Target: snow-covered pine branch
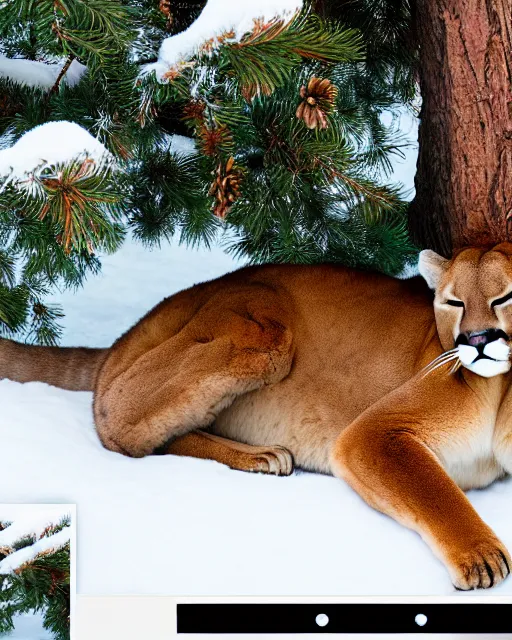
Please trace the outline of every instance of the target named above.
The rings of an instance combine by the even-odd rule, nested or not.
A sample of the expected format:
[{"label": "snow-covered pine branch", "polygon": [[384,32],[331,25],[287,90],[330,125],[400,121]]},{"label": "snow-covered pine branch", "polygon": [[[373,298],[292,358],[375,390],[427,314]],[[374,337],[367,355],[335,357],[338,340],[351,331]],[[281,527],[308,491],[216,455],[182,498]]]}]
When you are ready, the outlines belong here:
[{"label": "snow-covered pine branch", "polygon": [[9,554],[5,559],[0,562],[0,576],[15,573],[23,566],[34,561],[43,554],[52,553],[63,547],[70,542],[70,527],[66,525],[63,529],[52,535],[42,537],[33,544],[22,548]]},{"label": "snow-covered pine branch", "polygon": [[[70,527],[69,520],[70,516],[66,507],[60,506],[46,506],[42,507],[31,505],[4,505],[0,510],[0,552],[7,557],[0,561],[0,575],[8,575],[24,564],[32,561],[41,554],[62,548],[70,541]],[[15,550],[20,541],[33,538],[34,542]]]},{"label": "snow-covered pine branch", "polygon": [[69,163],[75,160],[84,159],[89,159],[100,165],[113,163],[113,158],[104,145],[76,123],[65,121],[54,121],[35,127],[23,135],[14,145],[0,151],[0,179],[3,178],[5,183],[20,182],[30,176],[37,175],[47,167]]},{"label": "snow-covered pine branch", "polygon": [[117,178],[121,167],[104,145],[76,123],[64,121],[56,121],[43,124],[27,132],[12,146],[0,152],[0,190],[3,207],[15,210],[23,209],[25,215],[40,221],[48,220],[50,225],[56,225],[52,233],[56,243],[63,248],[66,257],[74,251],[79,253],[87,252],[91,257],[98,251],[113,251],[119,247],[124,237],[121,221],[121,204],[123,193]]},{"label": "snow-covered pine branch", "polygon": [[[12,548],[17,541],[28,536],[33,536],[38,539],[48,527],[54,523],[60,521],[67,516],[67,511],[60,506],[39,508],[35,509],[29,505],[3,505],[0,511],[0,522],[6,528],[0,529],[0,549],[5,548]],[[7,527],[5,523],[9,523]]]},{"label": "snow-covered pine branch", "polygon": [[72,506],[67,505],[24,504],[26,505],[0,505],[0,635],[16,630],[20,615],[30,614],[35,611],[40,612],[44,628],[51,632],[54,640],[69,640],[69,628],[71,581],[71,548]]},{"label": "snow-covered pine branch", "polygon": [[[56,63],[47,63],[19,58],[9,58],[4,56],[0,56],[0,78],[5,78],[10,80],[15,83],[34,88],[51,89],[55,84],[66,62],[65,59]],[[75,60],[71,62],[61,82],[71,87],[77,85],[88,67]]]},{"label": "snow-covered pine branch", "polygon": [[197,53],[202,46],[207,42],[212,49],[224,42],[236,42],[241,40],[244,35],[251,32],[255,26],[255,21],[261,20],[264,24],[277,20],[290,20],[302,7],[302,0],[258,0],[254,2],[250,0],[209,0],[200,15],[190,27],[182,32],[164,39],[161,45],[157,62],[144,66],[143,75],[154,71],[159,81],[165,81],[169,72],[173,69],[177,69]]}]

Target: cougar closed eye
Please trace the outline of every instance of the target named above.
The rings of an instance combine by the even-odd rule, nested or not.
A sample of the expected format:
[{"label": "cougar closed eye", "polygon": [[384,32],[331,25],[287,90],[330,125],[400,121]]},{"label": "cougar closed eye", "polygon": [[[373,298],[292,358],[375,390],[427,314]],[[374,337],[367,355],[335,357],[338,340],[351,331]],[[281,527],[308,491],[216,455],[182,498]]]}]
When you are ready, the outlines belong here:
[{"label": "cougar closed eye", "polygon": [[464,307],[464,302],[457,300],[451,299],[453,300],[447,300],[445,304],[456,307]]},{"label": "cougar closed eye", "polygon": [[491,307],[494,308],[495,306],[499,306],[512,299],[512,291],[502,297],[498,298],[491,302]]}]

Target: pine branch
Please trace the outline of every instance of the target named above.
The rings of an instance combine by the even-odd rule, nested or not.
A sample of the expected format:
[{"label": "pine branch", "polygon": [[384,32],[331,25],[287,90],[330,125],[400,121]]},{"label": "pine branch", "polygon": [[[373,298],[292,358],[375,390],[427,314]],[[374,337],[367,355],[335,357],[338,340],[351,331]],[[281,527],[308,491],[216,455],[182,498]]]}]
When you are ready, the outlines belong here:
[{"label": "pine branch", "polygon": [[48,95],[48,100],[51,95],[57,92],[61,82],[68,70],[72,63],[76,59],[73,54],[69,55],[69,56],[57,78],[54,84],[51,88]]},{"label": "pine branch", "polygon": [[[15,559],[14,570],[0,575],[0,634],[14,630],[14,616],[31,612],[41,612],[43,616],[43,627],[50,631],[54,640],[69,640],[70,628],[70,545],[67,543],[56,548],[50,548],[31,554],[28,560],[20,564]],[[38,543],[35,535],[30,533],[13,543],[9,549],[5,549],[5,557]],[[69,521],[62,521],[55,526],[51,535],[54,535],[69,525]],[[39,538],[48,537],[44,534]]]},{"label": "pine branch", "polygon": [[251,98],[258,94],[269,95],[289,78],[291,73],[301,62],[303,58],[317,60],[328,63],[354,62],[362,59],[362,49],[359,35],[355,30],[341,29],[329,29],[317,19],[305,13],[300,13],[289,24],[281,21],[268,25],[262,25],[239,43],[227,44],[220,49],[221,60],[225,58],[225,63],[231,67],[231,72],[241,87],[244,96]]},{"label": "pine branch", "polygon": [[[45,302],[52,287],[79,286],[86,275],[100,271],[97,252],[117,250],[128,228],[144,244],[155,245],[178,236],[183,243],[212,245],[227,230],[227,249],[252,262],[274,261],[315,263],[325,260],[395,272],[415,253],[405,233],[402,193],[382,184],[393,154],[400,154],[403,143],[393,126],[383,126],[381,115],[413,96],[414,49],[399,50],[409,24],[408,1],[390,6],[387,0],[354,0],[323,4],[324,17],[337,19],[329,24],[304,11],[285,24],[282,19],[258,25],[238,43],[225,38],[211,49],[205,48],[174,72],[172,81],[162,85],[150,76],[138,79],[140,61],[155,58],[161,39],[186,27],[200,10],[204,0],[169,4],[173,20],[170,25],[167,4],[144,0],[9,0],[0,12],[0,39],[9,56],[48,61],[67,58],[55,84],[44,91],[0,79],[0,146],[8,146],[32,127],[54,119],[76,122],[100,140],[115,157],[120,173],[76,164],[49,168],[31,182],[31,189],[5,189],[0,200],[0,333],[53,345],[58,339],[62,311]],[[314,104],[321,110],[307,120],[296,115],[304,97],[302,90],[314,78],[333,87],[328,96]],[[187,156],[168,151],[171,134],[192,135],[196,153]],[[87,72],[75,87],[63,81],[74,57],[87,65]]]}]

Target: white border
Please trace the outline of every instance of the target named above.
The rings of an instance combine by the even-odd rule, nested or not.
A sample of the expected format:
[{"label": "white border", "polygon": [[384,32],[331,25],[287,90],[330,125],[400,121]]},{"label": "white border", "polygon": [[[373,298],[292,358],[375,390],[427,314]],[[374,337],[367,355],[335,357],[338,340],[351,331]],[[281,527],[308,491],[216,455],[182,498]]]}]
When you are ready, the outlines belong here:
[{"label": "white border", "polygon": [[[302,603],[307,604],[354,603],[392,603],[396,604],[459,603],[469,604],[476,603],[511,603],[512,597],[494,597],[476,596],[472,598],[462,597],[390,597],[288,597],[202,597],[128,596],[109,596],[99,597],[79,595],[77,601],[77,640],[168,640],[173,637],[183,640],[237,640],[244,638],[251,640],[285,640],[291,638],[302,640],[318,640],[322,634],[182,634],[178,636],[176,632],[176,604],[181,603],[255,603]],[[511,640],[512,634],[430,634],[421,632],[416,634],[329,634],[330,637],[344,638],[342,640],[418,640],[421,636],[437,640]]]}]

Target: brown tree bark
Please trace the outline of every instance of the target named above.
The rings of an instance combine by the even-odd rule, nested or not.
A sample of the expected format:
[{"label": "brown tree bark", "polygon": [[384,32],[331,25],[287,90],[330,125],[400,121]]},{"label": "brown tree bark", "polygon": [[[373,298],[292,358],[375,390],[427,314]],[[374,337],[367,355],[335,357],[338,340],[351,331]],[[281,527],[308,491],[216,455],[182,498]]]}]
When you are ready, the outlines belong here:
[{"label": "brown tree bark", "polygon": [[470,245],[481,246],[512,239],[512,0],[416,0],[416,29],[420,46],[420,76],[422,103],[415,199],[411,205],[409,222],[413,240],[422,247],[431,248],[449,257],[454,249]]}]

